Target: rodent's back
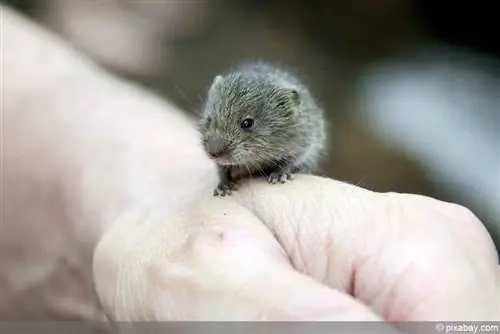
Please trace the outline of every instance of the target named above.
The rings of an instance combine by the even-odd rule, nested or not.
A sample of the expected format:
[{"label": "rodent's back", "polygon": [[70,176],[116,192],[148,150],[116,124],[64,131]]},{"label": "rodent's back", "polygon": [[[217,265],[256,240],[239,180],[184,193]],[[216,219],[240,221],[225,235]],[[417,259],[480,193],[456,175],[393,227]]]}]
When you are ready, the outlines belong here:
[{"label": "rodent's back", "polygon": [[258,82],[279,87],[290,87],[292,86],[301,91],[302,91],[306,88],[296,75],[292,74],[290,70],[286,70],[278,66],[262,62],[250,62],[241,64],[227,73],[226,78],[230,79],[231,78],[235,81],[240,81],[248,83],[252,82],[256,83]]}]

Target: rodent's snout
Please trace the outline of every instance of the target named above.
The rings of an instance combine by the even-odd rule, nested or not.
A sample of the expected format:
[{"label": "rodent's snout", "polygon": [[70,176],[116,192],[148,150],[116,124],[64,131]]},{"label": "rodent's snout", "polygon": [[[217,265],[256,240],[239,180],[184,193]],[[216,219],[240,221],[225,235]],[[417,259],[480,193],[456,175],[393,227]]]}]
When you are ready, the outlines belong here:
[{"label": "rodent's snout", "polygon": [[229,143],[225,140],[221,138],[205,138],[203,142],[204,147],[207,153],[213,158],[217,158],[223,156],[228,153],[229,145]]}]

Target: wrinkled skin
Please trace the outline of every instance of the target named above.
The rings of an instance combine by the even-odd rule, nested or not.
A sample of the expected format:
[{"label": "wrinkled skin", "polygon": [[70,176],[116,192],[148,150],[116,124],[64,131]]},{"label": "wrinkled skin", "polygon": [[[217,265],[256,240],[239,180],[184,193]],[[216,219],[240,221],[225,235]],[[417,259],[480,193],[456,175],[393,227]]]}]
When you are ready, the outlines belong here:
[{"label": "wrinkled skin", "polygon": [[2,50],[3,67],[2,146],[2,220],[0,239],[0,319],[52,319],[57,318],[139,320],[191,320],[196,319],[261,320],[500,320],[500,271],[493,243],[479,220],[463,207],[412,194],[377,193],[329,179],[298,174],[294,181],[274,188],[263,180],[248,181],[230,198],[214,198],[211,191],[218,181],[215,166],[204,153],[194,124],[168,103],[109,76],[80,58],[59,40],[9,11],[3,11]]}]

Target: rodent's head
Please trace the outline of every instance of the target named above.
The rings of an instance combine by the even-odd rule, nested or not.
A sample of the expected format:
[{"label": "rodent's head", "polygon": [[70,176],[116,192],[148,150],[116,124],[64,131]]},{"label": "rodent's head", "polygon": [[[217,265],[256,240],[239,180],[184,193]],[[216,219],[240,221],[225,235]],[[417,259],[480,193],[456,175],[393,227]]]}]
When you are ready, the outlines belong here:
[{"label": "rodent's head", "polygon": [[203,145],[207,153],[220,165],[240,165],[257,166],[274,158],[278,159],[286,155],[286,151],[298,130],[297,118],[300,111],[300,96],[298,90],[284,83],[273,81],[254,73],[234,73],[223,77],[219,75],[214,80],[209,90],[199,125],[199,129],[203,137]]}]

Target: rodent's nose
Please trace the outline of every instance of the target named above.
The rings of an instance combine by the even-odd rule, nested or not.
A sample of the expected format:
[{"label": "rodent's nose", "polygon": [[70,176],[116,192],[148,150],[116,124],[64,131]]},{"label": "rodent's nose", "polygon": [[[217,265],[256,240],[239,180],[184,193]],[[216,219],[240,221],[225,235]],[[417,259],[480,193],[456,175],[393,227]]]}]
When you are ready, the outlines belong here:
[{"label": "rodent's nose", "polygon": [[214,140],[209,140],[205,141],[205,147],[207,152],[211,157],[216,158],[221,156],[227,153],[228,147],[228,146],[227,142],[221,139],[216,139]]},{"label": "rodent's nose", "polygon": [[211,157],[216,158],[221,156],[225,153],[225,149],[219,149],[221,150],[214,151],[210,151],[208,152]]},{"label": "rodent's nose", "polygon": [[221,145],[221,147],[217,147],[213,148],[207,150],[208,153],[211,157],[216,158],[222,156],[226,153],[227,153],[227,146],[222,147]]}]

